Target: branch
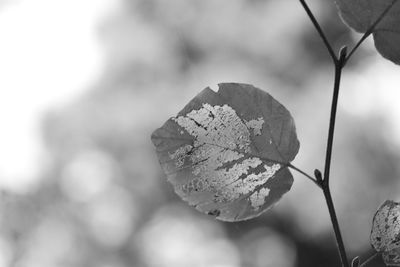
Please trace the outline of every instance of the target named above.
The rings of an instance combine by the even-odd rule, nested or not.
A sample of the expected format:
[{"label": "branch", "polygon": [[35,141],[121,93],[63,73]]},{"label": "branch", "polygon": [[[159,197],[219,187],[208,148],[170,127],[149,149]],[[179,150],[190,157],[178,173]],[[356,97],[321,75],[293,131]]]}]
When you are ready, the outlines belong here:
[{"label": "branch", "polygon": [[342,70],[345,63],[347,47],[343,47],[340,51],[339,56],[339,60],[335,64],[335,75],[334,86],[330,116],[329,130],[328,135],[326,155],[325,162],[324,174],[324,178],[322,182],[322,187],[325,198],[333,227],[340,256],[343,267],[349,267],[349,264],[337,217],[334,206],[330,190],[329,182],[332,151],[333,145],[333,141],[338,101],[340,84]]},{"label": "branch", "polygon": [[350,267],[349,265],[347,256],[345,248],[340,229],[332,198],[329,186],[327,183],[323,183],[322,189],[324,194],[327,205],[335,235],[337,246],[339,251],[340,257],[342,264],[343,267]]},{"label": "branch", "polygon": [[341,75],[345,60],[346,56],[346,47],[343,47],[340,52],[340,57],[337,63],[335,63],[335,70],[334,87],[331,107],[329,127],[327,145],[325,161],[324,176],[324,182],[329,184],[329,180],[331,160],[333,145],[333,141],[335,125],[337,109],[338,100],[339,92],[340,87]]},{"label": "branch", "polygon": [[320,26],[318,22],[314,16],[312,12],[305,1],[306,0],[299,0],[306,12],[323,41],[332,59],[335,63],[335,65],[338,60],[337,57],[334,52],[331,45]]}]

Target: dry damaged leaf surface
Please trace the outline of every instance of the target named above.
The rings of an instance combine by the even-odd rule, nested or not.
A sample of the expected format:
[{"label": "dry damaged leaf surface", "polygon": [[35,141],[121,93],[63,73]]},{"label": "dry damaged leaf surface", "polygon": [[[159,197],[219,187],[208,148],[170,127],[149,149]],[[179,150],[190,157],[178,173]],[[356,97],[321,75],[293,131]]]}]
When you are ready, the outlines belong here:
[{"label": "dry damaged leaf surface", "polygon": [[267,93],[251,85],[234,83],[223,83],[219,85],[219,91],[215,92],[209,88],[205,89],[187,104],[185,108],[175,117],[171,118],[161,127],[152,134],[152,140],[156,148],[160,163],[164,171],[176,192],[181,198],[200,211],[225,221],[235,221],[249,219],[257,216],[272,206],[290,189],[293,182],[293,178],[287,166],[294,158],[299,148],[294,121],[288,110],[271,96]]}]

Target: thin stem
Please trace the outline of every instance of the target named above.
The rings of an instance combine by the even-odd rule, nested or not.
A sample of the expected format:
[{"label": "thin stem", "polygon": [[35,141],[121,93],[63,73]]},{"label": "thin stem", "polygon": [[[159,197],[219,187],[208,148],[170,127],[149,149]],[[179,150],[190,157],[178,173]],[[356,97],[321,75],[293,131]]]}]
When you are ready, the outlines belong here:
[{"label": "thin stem", "polygon": [[261,157],[257,155],[247,154],[249,155],[257,157],[261,159],[262,160],[271,162],[283,165],[283,166],[291,168],[294,170],[295,170],[303,175],[314,183],[319,187],[321,188],[321,187],[320,183],[310,175],[298,168],[290,163],[286,163],[281,161],[272,160],[268,158]]},{"label": "thin stem", "polygon": [[[340,85],[341,75],[345,58],[345,53],[341,53],[341,56],[339,60],[335,65],[335,72],[334,85],[332,101],[331,107],[329,127],[327,145],[325,161],[324,176],[324,182],[329,185],[329,180],[331,160],[333,145],[333,141],[335,125],[337,109],[338,100]],[[346,49],[342,49],[343,52]]]},{"label": "thin stem", "polygon": [[349,267],[349,264],[344,244],[335,210],[330,190],[329,182],[330,172],[331,159],[332,155],[333,141],[338,101],[342,69],[343,69],[346,56],[346,47],[343,47],[340,52],[339,60],[335,64],[335,72],[334,85],[330,117],[327,145],[325,165],[324,172],[324,177],[322,185],[323,192],[325,197],[332,224],[334,231],[339,252],[342,264],[345,267]]},{"label": "thin stem", "polygon": [[306,177],[314,183],[319,187],[321,188],[321,186],[316,179],[315,179],[311,176],[295,166],[289,163],[287,166],[295,170],[300,173]]},{"label": "thin stem", "polygon": [[341,49],[339,59],[335,54],[330,43],[329,42],[315,17],[304,0],[299,0],[323,41],[335,65],[335,70],[334,89],[331,108],[326,155],[324,173],[324,178],[321,182],[321,179],[317,180],[317,184],[322,188],[325,197],[332,223],[341,260],[343,267],[350,267],[347,256],[339,225],[330,190],[329,183],[330,166],[331,162],[333,140],[336,116],[337,106],[339,93],[341,74],[345,63],[346,55],[346,47]]},{"label": "thin stem", "polygon": [[323,183],[322,188],[325,198],[330,216],[337,244],[338,249],[340,256],[342,264],[342,266],[346,267],[350,267],[349,265],[347,256],[345,248],[340,229],[332,198],[329,186],[327,183]]},{"label": "thin stem", "polygon": [[361,44],[371,35],[375,28],[381,21],[386,15],[397,1],[398,0],[393,0],[389,6],[385,8],[385,9],[377,19],[369,28],[364,34],[354,47],[352,49],[346,58],[344,64],[344,66]]},{"label": "thin stem", "polygon": [[368,265],[366,264],[368,264],[380,255],[379,253],[376,253],[370,257],[362,263],[359,267],[364,267]]},{"label": "thin stem", "polygon": [[358,48],[364,41],[366,39],[367,39],[372,32],[373,31],[367,31],[361,38],[354,47],[353,47],[348,56],[346,59],[346,63]]},{"label": "thin stem", "polygon": [[333,61],[336,63],[338,60],[336,56],[330,43],[324,33],[318,22],[314,16],[312,12],[305,1],[306,0],[299,0],[306,12],[323,41]]}]

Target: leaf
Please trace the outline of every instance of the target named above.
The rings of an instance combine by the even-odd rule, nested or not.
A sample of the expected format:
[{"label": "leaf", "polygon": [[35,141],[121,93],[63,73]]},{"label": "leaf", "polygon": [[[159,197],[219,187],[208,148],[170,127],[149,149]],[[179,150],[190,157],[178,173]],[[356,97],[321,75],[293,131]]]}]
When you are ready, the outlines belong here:
[{"label": "leaf", "polygon": [[390,5],[395,2],[389,11],[373,30],[373,35],[375,46],[380,54],[387,59],[397,64],[400,64],[400,5],[399,0],[336,0],[337,5],[342,19],[348,26],[361,33],[365,33],[374,23],[385,10]]},{"label": "leaf", "polygon": [[288,163],[293,160],[299,149],[299,143],[297,139],[294,121],[287,109],[267,93],[251,85],[234,83],[223,83],[219,85],[219,91],[215,92],[209,88],[205,89],[189,102],[177,116],[169,119],[164,125],[153,133],[151,139],[155,146],[160,163],[169,180],[180,197],[198,210],[224,221],[236,221],[249,219],[257,216],[269,208],[279,200],[283,194],[289,191],[293,182],[293,178],[287,167]]},{"label": "leaf", "polygon": [[378,210],[375,215],[373,219],[373,223],[370,238],[371,245],[373,246],[376,251],[382,253],[384,261],[386,265],[395,266],[400,266],[400,203],[395,202],[387,200]]}]

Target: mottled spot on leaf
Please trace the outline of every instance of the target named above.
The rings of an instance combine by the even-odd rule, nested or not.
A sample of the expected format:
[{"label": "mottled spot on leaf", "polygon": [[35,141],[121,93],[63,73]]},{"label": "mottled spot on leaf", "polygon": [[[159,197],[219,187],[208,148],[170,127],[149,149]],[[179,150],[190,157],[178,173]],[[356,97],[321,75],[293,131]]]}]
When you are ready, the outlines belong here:
[{"label": "mottled spot on leaf", "polygon": [[169,153],[171,159],[175,160],[175,163],[177,167],[181,167],[184,163],[184,159],[186,158],[189,153],[193,148],[191,145],[186,145],[182,147],[179,147],[175,152],[171,153]]},{"label": "mottled spot on leaf", "polygon": [[249,129],[253,129],[254,133],[254,135],[261,135],[262,125],[263,127],[264,121],[262,117],[261,117],[255,120],[246,121],[246,125]]}]

